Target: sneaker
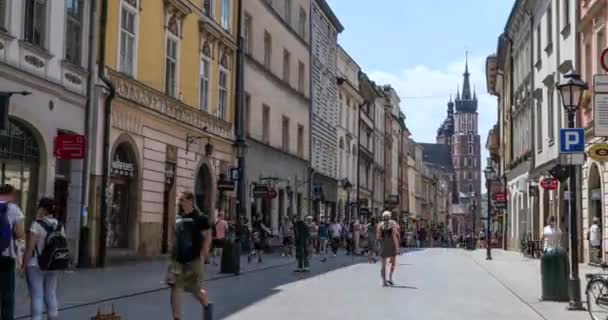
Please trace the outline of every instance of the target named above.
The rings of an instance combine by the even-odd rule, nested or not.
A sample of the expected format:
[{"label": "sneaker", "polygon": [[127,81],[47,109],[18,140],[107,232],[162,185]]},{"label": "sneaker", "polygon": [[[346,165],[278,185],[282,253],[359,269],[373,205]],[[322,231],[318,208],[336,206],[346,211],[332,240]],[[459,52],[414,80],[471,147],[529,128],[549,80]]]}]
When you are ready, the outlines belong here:
[{"label": "sneaker", "polygon": [[293,271],[297,273],[303,272],[303,269],[299,268],[298,268]]},{"label": "sneaker", "polygon": [[319,261],[324,262],[328,261],[327,260],[326,258],[323,258]]},{"label": "sneaker", "polygon": [[307,267],[302,270],[305,272],[310,272],[311,271],[310,267]]}]

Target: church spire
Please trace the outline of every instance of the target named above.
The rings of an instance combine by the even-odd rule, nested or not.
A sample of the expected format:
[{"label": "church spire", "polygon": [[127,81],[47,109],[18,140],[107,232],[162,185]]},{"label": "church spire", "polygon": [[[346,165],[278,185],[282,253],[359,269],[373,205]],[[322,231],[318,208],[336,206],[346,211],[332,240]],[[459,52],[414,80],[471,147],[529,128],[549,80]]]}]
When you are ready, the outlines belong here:
[{"label": "church spire", "polygon": [[460,96],[459,85],[457,85],[456,101],[460,100]]},{"label": "church spire", "polygon": [[470,82],[469,78],[470,74],[468,68],[468,51],[466,52],[465,65],[465,71],[463,75],[464,77],[463,87],[462,98],[464,100],[471,100]]}]

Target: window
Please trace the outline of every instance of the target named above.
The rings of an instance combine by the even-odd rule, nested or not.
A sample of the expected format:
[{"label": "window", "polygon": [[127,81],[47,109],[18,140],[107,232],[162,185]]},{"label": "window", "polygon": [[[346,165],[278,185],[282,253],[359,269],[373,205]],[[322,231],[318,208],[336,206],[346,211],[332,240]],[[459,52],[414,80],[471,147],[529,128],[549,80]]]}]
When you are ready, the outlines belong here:
[{"label": "window", "polygon": [[253,42],[251,38],[252,32],[252,18],[250,14],[246,13],[244,15],[244,29],[243,33],[244,43],[244,47],[245,53],[249,53],[249,55],[252,51],[252,42]]},{"label": "window", "polygon": [[297,148],[298,156],[303,157],[304,155],[304,129],[303,125],[298,125],[297,135]]},{"label": "window", "polygon": [[218,101],[218,108],[216,116],[221,119],[225,119],[228,101],[228,77],[229,77],[227,56],[226,58],[225,54],[220,61],[219,72],[219,83],[218,88],[219,92]]},{"label": "window", "polygon": [[547,10],[547,19],[546,32],[547,42],[547,46],[550,46],[552,43],[552,8],[550,5]]},{"label": "window", "polygon": [[230,26],[231,22],[230,16],[231,12],[230,8],[231,2],[231,0],[222,0],[222,9],[221,22],[221,27],[230,32],[231,28]]},{"label": "window", "polygon": [[291,25],[291,18],[292,4],[292,0],[286,0],[285,7],[285,20],[287,23],[287,24]]},{"label": "window", "polygon": [[269,143],[269,135],[270,115],[270,107],[266,105],[263,105],[262,124],[263,133],[262,136],[262,141],[265,143]]},{"label": "window", "polygon": [[301,7],[300,9],[298,25],[298,31],[300,35],[301,36],[305,38],[306,36],[307,16],[306,11]]},{"label": "window", "polygon": [[7,31],[6,24],[6,14],[7,10],[6,5],[7,7],[7,1],[5,0],[0,0],[0,30]]},{"label": "window", "polygon": [[473,143],[473,134],[469,134],[468,137],[468,141],[469,143]]},{"label": "window", "polygon": [[268,69],[272,68],[271,67],[271,63],[272,45],[272,40],[271,35],[267,32],[269,31],[265,31],[264,40],[264,66]]},{"label": "window", "polygon": [[283,116],[282,121],[282,150],[285,152],[289,152],[289,130],[290,122],[288,117]]},{"label": "window", "polygon": [[[81,44],[82,46],[83,6],[83,0],[67,0],[66,7],[67,5],[66,26],[66,55],[65,59],[70,62],[77,65],[81,65],[82,49]],[[0,4],[0,8],[4,5]]]},{"label": "window", "polygon": [[472,173],[473,172],[469,171],[467,173],[467,178],[470,180],[472,180]]},{"label": "window", "polygon": [[341,123],[343,127],[345,127],[348,131],[349,127],[348,129],[350,122],[350,98],[347,98],[346,103],[345,113],[346,115],[346,121]]},{"label": "window", "polygon": [[203,10],[206,15],[210,17],[213,17],[213,4],[214,0],[204,0],[203,5]]},{"label": "window", "polygon": [[554,128],[555,124],[554,107],[554,93],[552,89],[548,89],[547,91],[548,113],[548,137],[549,141],[553,141],[554,139]]},{"label": "window", "polygon": [[134,76],[134,65],[136,32],[135,28],[136,22],[136,13],[125,6],[122,9],[121,25],[120,54],[119,71],[131,76]]},{"label": "window", "polygon": [[24,39],[28,42],[40,47],[45,47],[46,25],[46,0],[26,0],[25,5]]},{"label": "window", "polygon": [[536,33],[537,47],[537,62],[540,62],[541,58],[542,47],[541,34],[541,27],[540,23],[537,27]]},{"label": "window", "polygon": [[473,189],[473,185],[471,184],[469,184],[469,192],[474,192]]},{"label": "window", "polygon": [[536,119],[537,133],[537,141],[538,151],[540,152],[542,149],[542,141],[543,143],[542,134],[542,104],[541,102],[537,102],[536,111],[536,116],[535,114]]},{"label": "window", "polygon": [[200,81],[199,106],[200,110],[208,112],[209,108],[209,95],[210,85],[209,87],[210,79],[210,68],[211,64],[209,54],[210,54],[208,45],[206,42],[203,46],[203,52],[201,60],[200,77]]},{"label": "window", "polygon": [[468,154],[473,154],[473,146],[471,145],[469,145],[468,150]]},{"label": "window", "polygon": [[[596,35],[597,43],[596,49],[597,51],[597,56],[600,57],[602,56],[602,52],[605,48],[605,42],[606,44],[605,37],[605,30],[603,27],[602,29],[598,31]],[[596,73],[602,74],[605,73],[601,65],[601,63],[596,63],[597,68]]]},{"label": "window", "polygon": [[298,91],[302,93],[304,93],[305,87],[305,67],[303,62],[299,61],[298,66]]},{"label": "window", "polygon": [[570,22],[570,0],[563,0],[563,15],[564,19],[563,24],[564,26],[568,26]]},{"label": "window", "polygon": [[251,104],[251,97],[249,93],[245,92],[245,101],[244,110],[245,114],[244,127],[244,131],[247,136],[251,135],[250,134],[250,130]]},{"label": "window", "polygon": [[177,75],[178,43],[176,39],[172,36],[168,36],[166,42],[166,54],[165,77],[165,93],[173,98],[177,98]]},{"label": "window", "polygon": [[289,83],[290,81],[290,52],[285,49],[283,51],[283,80]]}]

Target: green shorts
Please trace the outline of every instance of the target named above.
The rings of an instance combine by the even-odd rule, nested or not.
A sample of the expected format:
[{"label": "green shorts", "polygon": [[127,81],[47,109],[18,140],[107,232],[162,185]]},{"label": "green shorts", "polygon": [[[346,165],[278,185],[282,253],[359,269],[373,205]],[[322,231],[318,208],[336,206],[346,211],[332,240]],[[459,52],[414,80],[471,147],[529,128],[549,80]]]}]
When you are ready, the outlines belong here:
[{"label": "green shorts", "polygon": [[167,283],[169,286],[179,288],[192,293],[198,293],[201,289],[201,282],[204,276],[203,267],[200,258],[191,262],[184,264],[175,261],[171,261],[168,268],[167,277]]}]

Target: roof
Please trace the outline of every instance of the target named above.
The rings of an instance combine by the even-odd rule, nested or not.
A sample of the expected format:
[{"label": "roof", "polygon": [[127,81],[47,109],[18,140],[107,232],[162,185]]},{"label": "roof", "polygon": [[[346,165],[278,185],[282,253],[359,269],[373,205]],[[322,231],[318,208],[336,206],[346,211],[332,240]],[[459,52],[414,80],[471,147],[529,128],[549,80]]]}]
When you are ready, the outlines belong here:
[{"label": "roof", "polygon": [[453,172],[451,148],[449,145],[445,144],[423,143],[418,143],[423,149],[423,161],[434,165],[443,169],[448,172]]},{"label": "roof", "polygon": [[326,0],[315,0],[320,7],[321,9],[328,18],[332,23],[332,24],[336,29],[338,33],[341,33],[344,29],[343,25],[341,23],[329,5]]}]

